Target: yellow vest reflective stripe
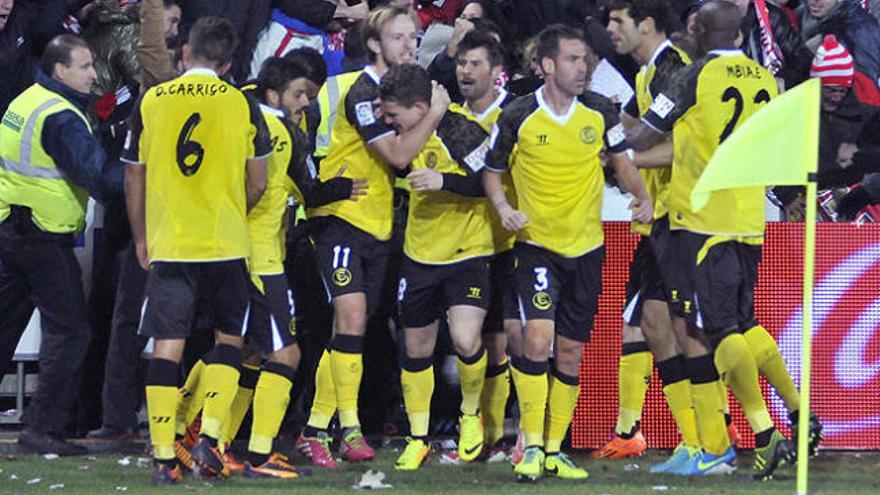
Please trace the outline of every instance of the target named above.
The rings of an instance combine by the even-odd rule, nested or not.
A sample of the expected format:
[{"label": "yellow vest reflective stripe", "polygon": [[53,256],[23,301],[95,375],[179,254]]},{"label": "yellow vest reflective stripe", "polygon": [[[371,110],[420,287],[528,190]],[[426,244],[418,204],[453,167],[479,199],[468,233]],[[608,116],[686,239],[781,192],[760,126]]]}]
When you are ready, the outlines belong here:
[{"label": "yellow vest reflective stripe", "polygon": [[314,156],[319,157],[326,157],[328,153],[333,125],[337,117],[337,113],[340,96],[346,94],[350,88],[361,74],[361,70],[342,74],[328,78],[319,93],[318,98],[321,119],[317,129],[315,140],[315,149]]},{"label": "yellow vest reflective stripe", "polygon": [[12,204],[31,208],[34,223],[43,230],[54,233],[70,233],[79,231],[83,228],[88,193],[66,180],[63,173],[44,149],[41,141],[43,126],[47,117],[69,109],[81,118],[91,132],[89,121],[77,107],[60,95],[35,83],[12,102],[3,117],[0,127],[0,221],[8,217]]}]

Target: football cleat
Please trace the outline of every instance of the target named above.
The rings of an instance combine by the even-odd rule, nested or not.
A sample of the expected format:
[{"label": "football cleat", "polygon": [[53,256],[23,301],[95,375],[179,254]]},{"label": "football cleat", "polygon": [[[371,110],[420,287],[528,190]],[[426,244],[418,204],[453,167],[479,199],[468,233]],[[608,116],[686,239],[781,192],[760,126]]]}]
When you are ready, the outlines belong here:
[{"label": "football cleat", "polygon": [[513,468],[518,481],[523,482],[535,482],[544,474],[544,465],[545,455],[541,447],[534,446],[525,448],[522,460]]},{"label": "football cleat", "polygon": [[273,453],[266,462],[257,466],[252,466],[249,462],[245,462],[242,473],[244,477],[253,478],[267,478],[294,479],[300,477],[300,474],[295,467],[288,463],[288,459],[285,455],[278,453]]},{"label": "football cleat", "polygon": [[625,439],[615,434],[611,441],[601,448],[593,452],[590,456],[596,459],[618,459],[636,457],[640,456],[647,450],[647,443],[641,431],[637,431],[633,437],[629,439]]},{"label": "football cleat", "polygon": [[224,449],[223,458],[224,463],[231,473],[235,473],[240,474],[244,471],[245,467],[244,463],[238,460],[232,451],[230,445],[226,445]]},{"label": "football cleat", "polygon": [[[809,427],[808,448],[809,456],[812,458],[818,456],[819,445],[824,437],[822,424],[817,416],[811,412],[809,415]],[[799,413],[796,411],[789,415],[791,423],[792,441],[794,448],[797,449],[798,441],[798,429]]]},{"label": "football cleat", "polygon": [[700,454],[701,450],[696,447],[690,447],[681,442],[674,451],[672,457],[661,463],[650,467],[650,472],[656,474],[684,474],[683,470]]},{"label": "football cleat", "polygon": [[178,440],[174,442],[173,448],[176,458],[182,468],[191,471],[194,469],[194,463],[191,452],[191,447],[187,447],[184,440]]},{"label": "football cleat", "polygon": [[398,458],[394,466],[396,470],[409,471],[417,470],[427,459],[430,452],[430,447],[424,440],[407,437],[407,444],[404,450]]},{"label": "football cleat", "polygon": [[755,448],[754,470],[753,479],[760,481],[771,480],[775,470],[786,463],[794,464],[796,457],[796,452],[792,444],[778,431],[774,429],[770,441],[765,447]]},{"label": "football cleat", "polygon": [[715,455],[702,451],[697,455],[691,459],[689,463],[681,468],[677,474],[688,476],[703,476],[710,475],[731,474],[735,472],[737,468],[736,464],[737,460],[734,448],[731,445],[722,455]]},{"label": "football cleat", "polygon": [[360,427],[347,428],[344,432],[340,447],[340,454],[346,460],[354,463],[372,460],[375,458],[375,451],[370,447],[361,431]]},{"label": "football cleat", "polygon": [[463,415],[460,417],[458,450],[459,458],[463,461],[468,462],[477,458],[483,450],[484,443],[483,439],[484,435],[482,422],[479,415]]},{"label": "football cleat", "polygon": [[544,462],[544,473],[561,479],[580,480],[587,479],[589,475],[587,471],[576,466],[569,456],[563,453],[546,455]]},{"label": "football cleat", "polygon": [[296,447],[306,458],[311,459],[313,465],[327,469],[336,469],[339,467],[330,450],[331,439],[326,432],[320,431],[316,437],[306,437],[301,434],[296,441]]},{"label": "football cleat", "polygon": [[230,474],[229,470],[224,463],[223,456],[217,447],[213,447],[206,438],[201,438],[195,445],[191,451],[194,464],[194,471],[199,477],[206,478],[228,478]]},{"label": "football cleat", "polygon": [[179,463],[176,462],[172,465],[157,462],[151,480],[153,485],[158,486],[163,486],[176,484],[183,481],[183,473]]}]

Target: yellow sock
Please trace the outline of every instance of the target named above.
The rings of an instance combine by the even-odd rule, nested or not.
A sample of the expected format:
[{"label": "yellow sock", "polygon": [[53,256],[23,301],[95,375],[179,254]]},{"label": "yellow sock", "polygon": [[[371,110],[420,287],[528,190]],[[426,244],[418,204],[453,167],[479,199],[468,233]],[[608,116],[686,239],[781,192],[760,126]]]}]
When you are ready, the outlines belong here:
[{"label": "yellow sock", "polygon": [[274,439],[277,435],[287,409],[290,399],[290,392],[292,385],[291,379],[282,374],[271,371],[267,368],[262,371],[258,380],[254,397],[252,430],[248,450],[260,454],[270,454],[272,449]]},{"label": "yellow sock", "polygon": [[517,365],[512,367],[512,374],[517,393],[520,410],[520,428],[524,434],[526,446],[543,446],[544,438],[544,424],[548,393],[547,362],[539,363],[522,358],[517,360]]},{"label": "yellow sock", "polygon": [[345,428],[360,426],[358,415],[358,394],[363,371],[362,364],[362,353],[349,353],[334,349],[330,354],[331,372],[336,390],[337,402],[339,413],[340,427]]},{"label": "yellow sock", "polygon": [[671,413],[682,436],[682,441],[687,445],[691,447],[700,447],[700,442],[699,435],[697,430],[696,417],[693,405],[691,380],[686,379],[664,386],[663,392],[667,400]]},{"label": "yellow sock", "polygon": [[722,410],[723,414],[728,415],[730,414],[729,399],[729,395],[728,386],[721,380],[717,380],[718,393],[722,402]]},{"label": "yellow sock", "polygon": [[737,333],[725,337],[718,345],[715,352],[715,362],[719,372],[738,400],[754,433],[762,432],[772,428],[773,424],[766,406],[759,383],[757,366],[754,358],[743,335]]},{"label": "yellow sock", "polygon": [[551,374],[548,389],[548,398],[545,429],[545,451],[549,454],[558,453],[568,431],[578,399],[579,391],[578,378],[555,372]]},{"label": "yellow sock", "polygon": [[430,359],[407,359],[401,374],[401,380],[404,403],[409,421],[412,437],[422,438],[427,437],[429,429],[431,398],[433,394],[434,386],[434,371]]},{"label": "yellow sock", "polygon": [[640,420],[647,390],[649,385],[653,364],[652,356],[649,351],[627,352],[627,343],[619,361],[618,380],[619,406],[618,419],[616,429],[618,436],[632,433],[636,426],[636,422]]},{"label": "yellow sock", "polygon": [[320,430],[326,430],[337,408],[336,399],[336,391],[330,366],[330,351],[325,350],[320,359],[315,375],[315,393],[307,425]]},{"label": "yellow sock", "polygon": [[502,363],[488,367],[484,385],[480,400],[480,407],[484,428],[485,443],[490,446],[495,445],[504,436],[504,427],[505,411],[510,392],[510,377],[509,362],[506,358]]},{"label": "yellow sock", "polygon": [[460,357],[456,360],[460,379],[462,398],[460,409],[463,414],[468,415],[474,415],[478,414],[480,405],[480,398],[484,385],[487,366],[487,353],[485,349],[481,349],[478,354],[465,360]]},{"label": "yellow sock", "polygon": [[221,427],[229,412],[238,387],[239,371],[234,367],[226,364],[212,363],[206,365],[202,379],[205,383],[205,396],[201,427],[201,434],[219,440],[221,433]]},{"label": "yellow sock", "polygon": [[183,435],[186,429],[195,419],[203,407],[204,399],[204,381],[201,380],[205,367],[204,363],[200,358],[191,368],[184,384],[180,390],[181,396],[177,411],[176,434]]},{"label": "yellow sock", "polygon": [[686,359],[686,366],[691,383],[691,390],[698,434],[702,448],[711,455],[720,455],[726,452],[730,447],[730,442],[722,409],[722,400],[719,392],[720,388],[718,384],[720,380],[711,355],[706,355],[698,357]]},{"label": "yellow sock", "polygon": [[254,397],[256,382],[260,374],[259,368],[251,365],[245,364],[242,369],[241,375],[237,389],[227,418],[224,422],[221,431],[220,442],[225,445],[231,443],[237,435],[245,416],[250,408]]},{"label": "yellow sock", "polygon": [[757,324],[743,334],[754,357],[760,374],[765,377],[785,403],[788,411],[796,411],[799,407],[799,391],[790,376],[775,340],[763,326]]},{"label": "yellow sock", "polygon": [[175,434],[175,420],[180,394],[178,387],[170,386],[147,385],[146,390],[146,396],[150,435],[153,448],[153,457],[160,460],[169,460],[175,458],[174,448]]}]

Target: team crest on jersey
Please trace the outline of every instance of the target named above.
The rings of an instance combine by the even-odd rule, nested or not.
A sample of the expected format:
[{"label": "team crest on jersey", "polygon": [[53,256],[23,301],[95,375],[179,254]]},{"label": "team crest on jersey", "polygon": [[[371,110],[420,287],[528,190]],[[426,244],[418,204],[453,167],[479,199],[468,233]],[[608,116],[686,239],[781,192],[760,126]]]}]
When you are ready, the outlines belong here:
[{"label": "team crest on jersey", "polygon": [[432,169],[436,168],[438,161],[437,154],[433,151],[429,151],[426,155],[425,161],[428,168]]},{"label": "team crest on jersey", "polygon": [[357,103],[355,107],[355,112],[358,123],[362,126],[367,126],[375,123],[376,121],[372,102],[368,101]]},{"label": "team crest on jersey", "polygon": [[296,320],[295,318],[291,318],[288,328],[289,334],[294,337],[296,337],[297,333],[296,326]]},{"label": "team crest on jersey", "polygon": [[332,279],[334,284],[339,287],[343,287],[347,286],[351,282],[352,276],[351,272],[347,268],[341,267],[335,270],[332,275]]},{"label": "team crest on jersey", "polygon": [[582,142],[586,144],[595,144],[597,137],[596,129],[590,126],[585,126],[587,127],[582,128],[580,132],[579,136]]},{"label": "team crest on jersey", "polygon": [[547,292],[542,291],[534,294],[532,301],[534,307],[541,311],[546,311],[551,307],[552,303],[550,296]]}]

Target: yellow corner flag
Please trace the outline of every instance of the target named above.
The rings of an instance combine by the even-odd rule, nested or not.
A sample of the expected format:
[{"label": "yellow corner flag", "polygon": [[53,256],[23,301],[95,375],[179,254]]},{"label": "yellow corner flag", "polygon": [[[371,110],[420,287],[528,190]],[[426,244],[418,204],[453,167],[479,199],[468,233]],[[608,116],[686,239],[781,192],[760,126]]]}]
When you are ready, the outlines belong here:
[{"label": "yellow corner flag", "polygon": [[798,439],[798,458],[796,491],[797,495],[806,495],[808,486],[808,436],[810,394],[812,315],[815,245],[816,201],[817,185],[815,175],[817,169],[821,88],[819,79],[813,78],[774,99],[742,124],[718,148],[703,172],[691,194],[691,206],[696,212],[704,207],[713,191],[739,187],[766,185],[806,185],[806,206],[803,285],[803,307],[800,385],[799,423],[802,433]]},{"label": "yellow corner flag", "polygon": [[777,97],[744,122],[720,145],[702,173],[691,194],[691,204],[694,211],[699,211],[705,206],[712,191],[732,188],[763,185],[798,185],[807,183],[808,173],[815,172],[818,158],[818,143],[820,104],[820,79],[810,79]]}]

